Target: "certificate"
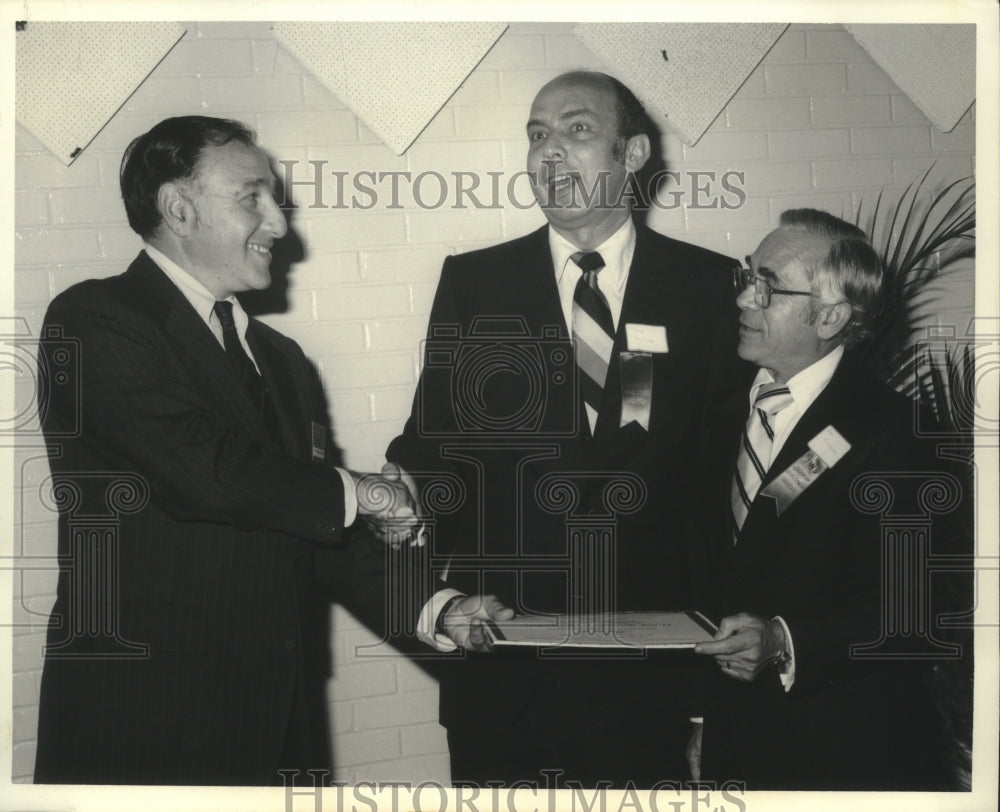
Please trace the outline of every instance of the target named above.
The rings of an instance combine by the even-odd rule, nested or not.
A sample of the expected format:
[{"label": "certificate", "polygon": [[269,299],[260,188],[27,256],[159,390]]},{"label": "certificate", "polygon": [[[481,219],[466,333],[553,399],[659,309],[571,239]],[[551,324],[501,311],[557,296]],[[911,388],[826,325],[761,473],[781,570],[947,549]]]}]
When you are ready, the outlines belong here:
[{"label": "certificate", "polygon": [[521,615],[506,621],[487,621],[486,626],[487,636],[495,646],[547,646],[615,648],[625,649],[672,648],[692,648],[698,643],[712,640],[717,627],[701,614],[694,611],[673,612],[624,612],[588,615],[570,614],[541,615],[535,614]]}]

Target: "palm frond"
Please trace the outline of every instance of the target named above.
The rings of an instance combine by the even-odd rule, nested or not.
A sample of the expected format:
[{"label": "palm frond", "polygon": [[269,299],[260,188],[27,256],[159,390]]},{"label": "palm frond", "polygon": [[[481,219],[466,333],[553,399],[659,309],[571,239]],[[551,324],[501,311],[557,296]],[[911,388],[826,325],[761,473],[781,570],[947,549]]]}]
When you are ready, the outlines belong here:
[{"label": "palm frond", "polygon": [[[868,233],[883,262],[885,273],[883,304],[872,325],[871,338],[859,353],[866,364],[878,375],[896,388],[918,397],[921,388],[914,379],[915,369],[909,352],[923,318],[939,293],[941,279],[962,261],[975,256],[975,185],[972,177],[957,179],[932,194],[926,187],[933,165],[906,186],[893,205],[886,202],[888,196],[884,189],[877,194],[871,214],[862,217],[863,206],[858,209],[856,224]],[[924,388],[947,382],[943,379],[923,381]]]}]

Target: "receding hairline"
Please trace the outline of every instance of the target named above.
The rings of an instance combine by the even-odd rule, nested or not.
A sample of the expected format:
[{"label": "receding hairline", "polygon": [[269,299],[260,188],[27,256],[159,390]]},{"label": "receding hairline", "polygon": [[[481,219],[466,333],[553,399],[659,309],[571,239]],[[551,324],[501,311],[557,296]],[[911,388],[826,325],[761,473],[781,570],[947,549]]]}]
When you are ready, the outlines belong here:
[{"label": "receding hairline", "polygon": [[225,150],[234,144],[238,144],[246,150],[255,154],[263,159],[266,173],[248,177],[238,182],[235,187],[237,192],[241,192],[259,188],[266,187],[273,190],[276,186],[277,180],[266,154],[256,143],[247,143],[235,139],[222,144],[208,144],[201,148],[190,175],[179,181],[198,186],[203,182],[205,173],[206,163],[204,159],[214,151]]},{"label": "receding hairline", "polygon": [[575,71],[559,75],[543,85],[535,95],[532,105],[543,93],[560,85],[569,85],[576,84],[605,89],[610,94],[613,103],[617,105],[618,97],[617,89],[611,77],[597,72]]},{"label": "receding hairline", "polygon": [[[570,86],[574,85],[585,86],[591,89],[605,90],[608,95],[608,108],[619,124],[621,117],[620,102],[616,88],[612,80],[604,74],[579,71],[560,75],[546,83],[536,94],[530,107],[533,111],[539,99],[545,93],[562,85]],[[588,115],[599,116],[602,112],[596,104],[591,107],[579,107],[572,110],[559,113],[558,119],[563,120],[579,115]],[[536,126],[546,126],[544,122],[532,115],[525,126],[529,128]]]},{"label": "receding hairline", "polygon": [[[808,242],[807,245],[794,244],[795,258],[801,262],[809,278],[811,284],[815,282],[816,271],[837,240],[816,232],[794,226],[779,225],[765,236],[757,250],[770,239],[780,234],[787,239],[793,239],[797,238],[797,242]],[[770,263],[763,266],[775,280],[781,281],[776,269]]]}]

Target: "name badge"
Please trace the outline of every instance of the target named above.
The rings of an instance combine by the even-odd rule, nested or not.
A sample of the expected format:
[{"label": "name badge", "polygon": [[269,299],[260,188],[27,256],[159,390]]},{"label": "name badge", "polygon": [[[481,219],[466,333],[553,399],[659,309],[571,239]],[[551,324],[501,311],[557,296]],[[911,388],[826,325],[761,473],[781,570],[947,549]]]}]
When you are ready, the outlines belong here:
[{"label": "name badge", "polygon": [[826,470],[833,467],[851,448],[850,443],[831,425],[825,428],[808,443],[809,450],[760,492],[774,499],[778,516]]},{"label": "name badge", "polygon": [[651,325],[635,323],[626,323],[627,350],[638,352],[661,353],[668,353],[668,345],[666,327],[662,325]]},{"label": "name badge", "polygon": [[311,459],[315,461],[324,462],[326,457],[326,427],[314,421],[311,421]]}]

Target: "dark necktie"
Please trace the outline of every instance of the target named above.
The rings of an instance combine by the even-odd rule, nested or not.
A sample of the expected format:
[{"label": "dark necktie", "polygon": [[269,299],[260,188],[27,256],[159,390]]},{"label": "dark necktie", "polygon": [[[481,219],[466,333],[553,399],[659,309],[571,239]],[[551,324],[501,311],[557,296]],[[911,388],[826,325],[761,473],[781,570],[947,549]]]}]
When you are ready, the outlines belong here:
[{"label": "dark necktie", "polygon": [[740,449],[731,487],[731,500],[734,541],[738,541],[743,524],[769,466],[774,435],[772,422],[776,414],[792,403],[792,397],[787,385],[780,383],[771,383],[761,386],[755,398],[754,405],[743,431]]},{"label": "dark necktie", "polygon": [[240,341],[233,317],[233,304],[228,301],[217,301],[213,308],[222,328],[224,345],[226,353],[237,372],[252,401],[260,413],[271,437],[277,441],[279,436],[277,420],[266,384]]},{"label": "dark necktie", "polygon": [[576,344],[577,365],[580,372],[580,390],[585,403],[599,414],[614,342],[615,331],[610,308],[598,285],[598,275],[605,263],[598,252],[578,252],[570,258],[584,271],[574,292],[573,321],[573,337]]}]

